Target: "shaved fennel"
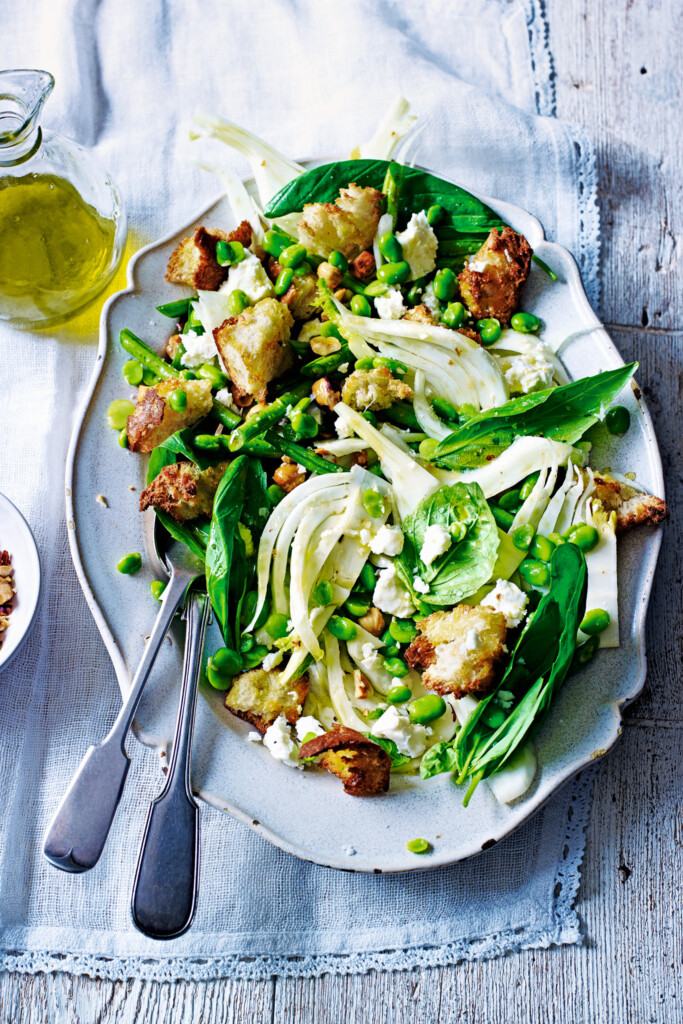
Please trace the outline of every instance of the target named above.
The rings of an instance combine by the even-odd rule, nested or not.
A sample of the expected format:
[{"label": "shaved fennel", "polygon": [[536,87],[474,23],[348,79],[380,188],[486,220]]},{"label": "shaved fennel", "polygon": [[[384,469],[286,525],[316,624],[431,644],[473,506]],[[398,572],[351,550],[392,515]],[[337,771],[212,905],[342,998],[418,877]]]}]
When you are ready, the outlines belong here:
[{"label": "shaved fennel", "polygon": [[400,141],[410,132],[417,120],[417,116],[410,114],[410,104],[406,99],[399,95],[393,101],[391,106],[382,120],[372,138],[367,142],[356,147],[351,153],[351,157],[355,159],[359,158],[366,159],[372,158],[389,160]]}]

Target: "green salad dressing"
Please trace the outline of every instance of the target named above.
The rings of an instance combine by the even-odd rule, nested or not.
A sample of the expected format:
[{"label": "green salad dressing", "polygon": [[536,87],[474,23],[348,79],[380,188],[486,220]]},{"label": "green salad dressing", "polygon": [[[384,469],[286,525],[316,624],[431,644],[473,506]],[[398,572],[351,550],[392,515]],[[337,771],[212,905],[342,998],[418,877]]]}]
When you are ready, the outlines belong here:
[{"label": "green salad dressing", "polygon": [[47,174],[29,174],[22,176],[0,176],[0,310],[5,317],[30,317],[35,309],[54,317],[73,310],[81,296],[84,303],[98,290],[110,264],[115,241],[116,222],[103,218],[65,178]]}]

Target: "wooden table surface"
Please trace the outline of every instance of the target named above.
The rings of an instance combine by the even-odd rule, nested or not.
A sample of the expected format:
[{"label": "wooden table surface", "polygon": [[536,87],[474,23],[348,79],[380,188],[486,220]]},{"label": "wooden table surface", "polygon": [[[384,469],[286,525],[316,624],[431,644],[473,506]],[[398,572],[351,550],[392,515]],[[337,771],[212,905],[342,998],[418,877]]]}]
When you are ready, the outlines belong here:
[{"label": "wooden table surface", "polygon": [[683,1021],[681,879],[683,875],[683,751],[683,618],[680,559],[683,542],[679,512],[683,490],[680,411],[683,364],[683,219],[681,122],[683,7],[679,0],[545,0],[557,76],[557,117],[587,125],[597,141],[603,238],[601,316],[625,359],[641,361],[638,378],[653,414],[663,457],[672,519],[667,527],[648,622],[649,673],[645,694],[628,710],[623,737],[598,770],[578,907],[587,938],[585,946],[536,951],[442,969],[301,980],[193,983],[104,982],[62,974],[29,976],[0,974],[0,1022],[164,1024],[339,1024],[363,1020],[364,1024],[622,1024],[676,1024]]}]

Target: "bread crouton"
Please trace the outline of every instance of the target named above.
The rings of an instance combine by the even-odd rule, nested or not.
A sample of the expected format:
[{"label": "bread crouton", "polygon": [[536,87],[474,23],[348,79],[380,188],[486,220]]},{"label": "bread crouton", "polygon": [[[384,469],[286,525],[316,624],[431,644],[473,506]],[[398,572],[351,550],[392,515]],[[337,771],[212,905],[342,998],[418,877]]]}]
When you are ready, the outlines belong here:
[{"label": "bread crouton", "polygon": [[280,300],[288,307],[293,317],[297,320],[309,320],[317,314],[321,308],[317,284],[317,276],[312,273],[295,279],[290,287]]},{"label": "bread crouton", "polygon": [[[140,386],[138,393],[138,400],[135,410],[127,419],[127,435],[129,449],[135,452],[150,452],[174,433],[192,425],[210,412],[212,407],[211,383],[207,380],[185,380],[181,378],[172,378],[158,383],[151,387]],[[167,401],[168,395],[177,390],[183,390],[187,397],[187,407],[181,411],[173,411]]]},{"label": "bread crouton", "polygon": [[373,252],[366,250],[359,254],[355,259],[350,262],[349,268],[349,272],[356,280],[363,281],[369,280],[375,274],[376,266],[376,262]]},{"label": "bread crouton", "polygon": [[276,299],[268,297],[247,308],[238,316],[229,318],[213,331],[214,339],[224,365],[233,383],[233,395],[264,397],[267,384],[291,366],[293,361],[292,351],[288,343],[293,320],[288,308]]},{"label": "bread crouton", "polygon": [[386,367],[382,366],[371,370],[354,370],[344,381],[342,392],[342,400],[352,408],[361,412],[370,410],[376,411],[388,408],[396,401],[412,397],[412,390],[410,386],[394,378],[390,370]]},{"label": "bread crouton", "polygon": [[656,525],[665,521],[669,515],[667,506],[663,499],[648,494],[617,481],[607,474],[594,476],[595,490],[595,497],[599,499],[606,510],[616,512],[616,528],[618,533],[624,532],[642,524]]},{"label": "bread crouton", "polygon": [[280,715],[284,715],[288,723],[292,725],[299,719],[303,703],[308,693],[309,685],[307,673],[303,675],[293,682],[280,682],[281,673],[277,670],[267,671],[260,667],[241,674],[235,677],[225,699],[225,706],[234,715],[252,724],[261,734],[265,734],[268,728]]},{"label": "bread crouton", "polygon": [[441,694],[450,693],[457,697],[471,694],[480,697],[490,692],[496,679],[498,667],[506,652],[505,645],[507,630],[505,617],[502,613],[481,606],[473,607],[463,604],[448,612],[442,611],[433,613],[418,623],[421,632],[407,649],[405,657],[411,667],[424,669],[422,679],[425,686]]},{"label": "bread crouton", "polygon": [[493,228],[484,244],[471,258],[459,276],[461,297],[469,310],[477,319],[495,317],[503,324],[508,324],[513,313],[517,310],[523,288],[529,276],[532,250],[526,238],[506,226],[501,231]]},{"label": "bread crouton", "polygon": [[335,250],[342,252],[347,259],[352,260],[365,250],[371,248],[380,215],[381,193],[373,188],[360,188],[353,182],[345,189],[341,189],[339,198],[333,203],[306,204],[297,227],[299,239],[311,253],[325,257]]},{"label": "bread crouton", "polygon": [[315,737],[302,745],[299,754],[301,759],[322,755],[320,764],[341,779],[346,793],[355,796],[369,796],[388,791],[391,762],[388,754],[378,745],[355,730],[342,726],[337,726],[331,731]]},{"label": "bread crouton", "polygon": [[240,241],[246,249],[251,243],[252,229],[248,221],[244,221],[229,234],[217,228],[208,230],[200,226],[195,231],[194,236],[184,238],[172,253],[168,263],[166,278],[169,282],[189,285],[197,289],[213,291],[217,290],[227,277],[229,268],[218,265],[216,257],[216,245],[218,241]]},{"label": "bread crouton", "polygon": [[214,497],[221,479],[229,462],[221,462],[202,471],[196,464],[187,461],[163,467],[157,476],[142,493],[140,497],[140,512],[152,506],[168,513],[178,522],[185,522],[203,515],[210,516],[212,512]]}]

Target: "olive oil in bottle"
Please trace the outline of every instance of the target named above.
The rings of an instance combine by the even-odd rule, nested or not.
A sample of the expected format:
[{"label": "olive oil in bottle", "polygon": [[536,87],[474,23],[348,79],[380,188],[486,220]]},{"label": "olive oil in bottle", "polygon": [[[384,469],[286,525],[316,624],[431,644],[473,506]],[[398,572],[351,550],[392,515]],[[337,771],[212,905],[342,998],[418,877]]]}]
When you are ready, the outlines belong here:
[{"label": "olive oil in bottle", "polygon": [[22,324],[55,322],[87,304],[100,290],[111,266],[116,234],[116,222],[102,217],[66,179],[49,173],[28,173],[20,176],[0,176],[0,318]]}]

